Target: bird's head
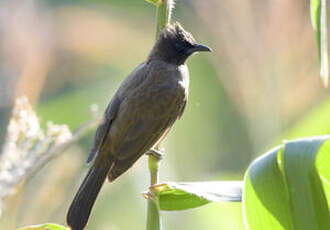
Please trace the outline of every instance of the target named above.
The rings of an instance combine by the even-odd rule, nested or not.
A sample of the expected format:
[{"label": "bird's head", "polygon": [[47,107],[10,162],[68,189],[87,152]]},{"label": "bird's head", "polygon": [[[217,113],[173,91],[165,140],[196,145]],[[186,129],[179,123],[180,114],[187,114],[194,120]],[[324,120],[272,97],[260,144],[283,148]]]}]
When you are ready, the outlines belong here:
[{"label": "bird's head", "polygon": [[197,43],[191,34],[183,29],[183,28],[178,22],[173,25],[168,25],[161,33],[149,56],[149,60],[154,59],[160,59],[166,62],[176,64],[184,64],[189,56],[196,52],[207,51],[212,51],[209,47]]}]

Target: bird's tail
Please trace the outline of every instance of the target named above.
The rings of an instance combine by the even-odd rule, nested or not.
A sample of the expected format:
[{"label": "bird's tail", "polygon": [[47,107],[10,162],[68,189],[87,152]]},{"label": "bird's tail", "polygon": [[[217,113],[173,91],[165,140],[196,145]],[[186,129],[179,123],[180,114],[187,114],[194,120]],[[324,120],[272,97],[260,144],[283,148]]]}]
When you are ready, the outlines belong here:
[{"label": "bird's tail", "polygon": [[97,167],[94,165],[91,167],[88,173],[74,198],[67,214],[67,223],[71,228],[73,230],[83,230],[86,225],[91,212],[91,210],[98,194],[104,182],[111,165],[110,161],[107,165],[103,164],[102,167]]}]

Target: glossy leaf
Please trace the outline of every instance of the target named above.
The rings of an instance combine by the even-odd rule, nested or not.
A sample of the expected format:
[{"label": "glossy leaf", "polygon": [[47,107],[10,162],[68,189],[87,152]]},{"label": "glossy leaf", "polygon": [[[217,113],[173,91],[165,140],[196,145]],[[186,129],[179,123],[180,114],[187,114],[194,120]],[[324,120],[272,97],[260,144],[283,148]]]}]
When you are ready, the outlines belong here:
[{"label": "glossy leaf", "polygon": [[242,191],[242,182],[236,181],[224,181],[220,182],[204,182],[182,183],[178,183],[170,182],[154,186],[154,189],[159,198],[159,205],[161,210],[165,210],[169,211],[176,210],[184,210],[199,207],[203,205],[207,204],[211,202],[228,201],[234,202],[241,201]]},{"label": "glossy leaf", "polygon": [[260,229],[293,230],[306,230],[310,229],[319,230],[327,229],[330,225],[329,204],[330,156],[328,136],[323,136],[319,137],[309,138],[291,141],[270,151],[255,161],[249,168],[245,176],[245,183],[243,199],[244,215],[246,228],[256,230]]},{"label": "glossy leaf", "polygon": [[164,1],[161,0],[144,0],[157,6],[158,6]]},{"label": "glossy leaf", "polygon": [[310,2],[311,14],[311,19],[314,30],[315,30],[317,42],[320,61],[320,74],[323,82],[326,87],[327,87],[328,83],[328,77],[329,73],[328,66],[328,54],[327,33],[327,26],[326,5],[326,0],[311,0]]},{"label": "glossy leaf", "polygon": [[19,230],[70,230],[70,229],[63,226],[51,223],[47,223],[45,224],[37,225],[24,227]]}]

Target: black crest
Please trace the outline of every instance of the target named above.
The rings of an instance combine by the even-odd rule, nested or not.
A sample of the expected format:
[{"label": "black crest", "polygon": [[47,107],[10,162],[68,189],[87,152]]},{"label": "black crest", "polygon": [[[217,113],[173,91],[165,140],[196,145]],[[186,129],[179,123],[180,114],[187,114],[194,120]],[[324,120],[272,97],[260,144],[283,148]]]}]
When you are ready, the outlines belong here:
[{"label": "black crest", "polygon": [[168,25],[161,33],[149,56],[149,60],[152,59],[161,59],[167,62],[172,63],[179,64],[183,64],[186,60],[191,54],[190,50],[195,46],[196,42],[192,35],[188,32],[184,30],[182,26],[177,22],[173,25]]}]

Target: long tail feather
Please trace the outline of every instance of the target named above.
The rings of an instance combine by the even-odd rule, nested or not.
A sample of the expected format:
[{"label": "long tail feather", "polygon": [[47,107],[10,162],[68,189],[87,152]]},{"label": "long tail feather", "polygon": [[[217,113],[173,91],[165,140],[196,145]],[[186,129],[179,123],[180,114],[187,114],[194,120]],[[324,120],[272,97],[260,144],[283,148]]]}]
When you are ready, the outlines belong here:
[{"label": "long tail feather", "polygon": [[71,205],[67,214],[67,224],[70,226],[72,230],[83,230],[85,227],[89,218],[91,211],[97,196],[104,182],[111,165],[110,164],[103,167],[98,167],[92,166],[80,187]]}]

